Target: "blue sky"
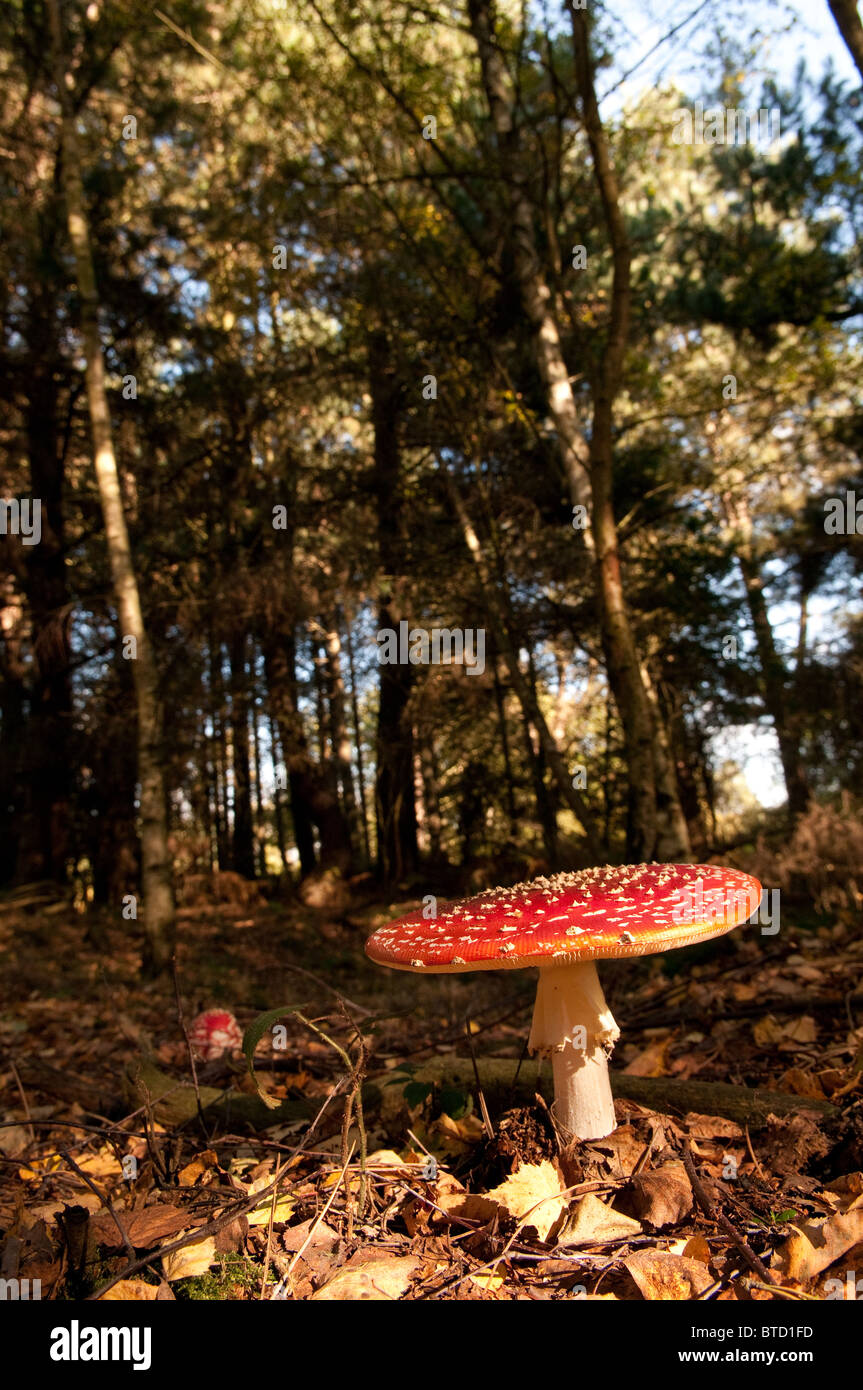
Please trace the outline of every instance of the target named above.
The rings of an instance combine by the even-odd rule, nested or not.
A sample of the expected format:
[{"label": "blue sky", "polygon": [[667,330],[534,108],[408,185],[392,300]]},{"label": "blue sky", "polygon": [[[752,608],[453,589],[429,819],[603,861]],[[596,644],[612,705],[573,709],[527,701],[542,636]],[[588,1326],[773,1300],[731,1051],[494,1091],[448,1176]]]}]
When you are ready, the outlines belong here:
[{"label": "blue sky", "polygon": [[[826,0],[806,0],[802,3],[788,3],[784,0],[731,0],[722,6],[700,6],[696,0],[609,0],[605,7],[617,35],[615,77],[605,74],[609,86],[621,72],[635,68],[623,93],[632,96],[644,87],[671,81],[696,98],[705,83],[704,45],[714,36],[713,14],[719,12],[724,29],[732,36],[760,30],[758,70],[788,82],[802,56],[813,75],[820,73],[829,58],[840,77],[859,84],[857,71],[837,29]],[[695,16],[671,39],[649,55],[653,46],[688,16]]]}]

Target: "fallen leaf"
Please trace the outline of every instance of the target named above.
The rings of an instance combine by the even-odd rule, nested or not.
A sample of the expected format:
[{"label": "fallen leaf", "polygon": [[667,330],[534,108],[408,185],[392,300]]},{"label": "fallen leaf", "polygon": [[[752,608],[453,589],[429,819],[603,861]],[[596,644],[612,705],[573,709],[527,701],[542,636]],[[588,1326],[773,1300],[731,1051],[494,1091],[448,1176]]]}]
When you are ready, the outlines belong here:
[{"label": "fallen leaf", "polygon": [[670,1162],[653,1172],[641,1173],[631,1179],[626,1192],[628,1208],[633,1216],[657,1230],[675,1224],[686,1217],[692,1209],[693,1197],[691,1185],[683,1164],[678,1162]]},{"label": "fallen leaf", "polygon": [[291,1227],[282,1234],[281,1240],[282,1248],[289,1253],[296,1253],[305,1245],[307,1250],[316,1249],[328,1252],[335,1250],[339,1243],[339,1235],[323,1221],[315,1223],[315,1217]]},{"label": "fallen leaf", "polygon": [[0,1152],[11,1158],[18,1157],[25,1151],[31,1141],[29,1132],[26,1126],[22,1124],[9,1124],[6,1128],[0,1131]]},{"label": "fallen leaf", "polygon": [[472,1283],[478,1287],[487,1291],[497,1291],[504,1285],[504,1277],[490,1274],[472,1274],[468,1277]]},{"label": "fallen leaf", "polygon": [[684,1127],[693,1139],[705,1139],[714,1137],[726,1139],[743,1138],[743,1130],[736,1122],[723,1117],[704,1115],[694,1112],[687,1112],[684,1121]]},{"label": "fallen leaf", "polygon": [[[166,1204],[162,1204],[131,1212],[118,1210],[117,1215],[132,1245],[137,1249],[150,1248],[166,1237],[174,1236],[192,1224],[188,1211]],[[109,1212],[100,1210],[91,1220],[90,1229],[99,1244],[106,1249],[118,1249],[123,1247],[124,1243],[116,1224]]]},{"label": "fallen leaf", "polygon": [[160,1286],[140,1280],[129,1279],[120,1281],[105,1292],[98,1301],[155,1301],[159,1294]]},{"label": "fallen leaf", "polygon": [[792,1234],[776,1251],[776,1267],[786,1277],[803,1285],[826,1269],[859,1242],[863,1241],[863,1207],[859,1207],[832,1215],[823,1222],[811,1222],[795,1226]]},{"label": "fallen leaf", "polygon": [[753,1025],[752,1031],[755,1042],[760,1046],[777,1045],[781,1048],[815,1041],[817,1036],[817,1026],[813,1017],[805,1015],[782,1024],[772,1015],[768,1014]]},{"label": "fallen leaf", "polygon": [[209,1236],[162,1257],[162,1265],[165,1278],[172,1281],[205,1274],[217,1259],[215,1237]]},{"label": "fallen leaf", "polygon": [[546,1240],[550,1231],[565,1210],[567,1199],[561,1195],[564,1186],[560,1173],[549,1160],[533,1165],[525,1164],[513,1172],[505,1181],[486,1195],[488,1199],[497,1203],[518,1221],[527,1218],[527,1225],[536,1229],[540,1240]]},{"label": "fallen leaf", "polygon": [[768,1164],[780,1175],[798,1175],[806,1170],[813,1159],[823,1157],[830,1148],[830,1143],[823,1131],[823,1122],[820,1116],[803,1113],[778,1117],[769,1114],[766,1127],[762,1130],[759,1140],[759,1157],[763,1164]]},{"label": "fallen leaf", "polygon": [[218,1164],[218,1157],[214,1150],[208,1149],[198,1154],[192,1161],[181,1169],[178,1175],[178,1181],[181,1186],[191,1186],[201,1177]]},{"label": "fallen leaf", "polygon": [[824,1099],[825,1093],[818,1079],[798,1068],[788,1068],[778,1082],[778,1089],[805,1097]]},{"label": "fallen leaf", "polygon": [[447,1214],[487,1223],[500,1213],[518,1221],[528,1216],[526,1225],[536,1230],[540,1240],[545,1240],[565,1209],[568,1200],[562,1196],[563,1182],[557,1169],[547,1159],[536,1165],[523,1165],[495,1189],[483,1194],[466,1193],[456,1181],[447,1174],[447,1183],[438,1183],[434,1200]]},{"label": "fallen leaf", "polygon": [[660,1251],[648,1249],[635,1252],[625,1258],[622,1262],[631,1275],[644,1298],[653,1301],[677,1301],[693,1299],[713,1284],[714,1280],[702,1261]]},{"label": "fallen leaf", "polygon": [[698,1260],[705,1264],[710,1264],[711,1254],[709,1246],[704,1236],[697,1235],[689,1238],[685,1243],[683,1249],[680,1253],[686,1258]]},{"label": "fallen leaf", "polygon": [[312,1296],[312,1301],[358,1301],[362,1300],[395,1301],[402,1297],[409,1287],[411,1277],[421,1262],[415,1257],[406,1256],[379,1259],[365,1258],[355,1264],[349,1263]]},{"label": "fallen leaf", "polygon": [[[250,1226],[265,1226],[269,1224],[270,1214],[273,1207],[273,1195],[271,1191],[262,1200],[260,1204],[247,1213],[247,1220]],[[280,1194],[277,1200],[273,1218],[274,1222],[287,1222],[295,1209],[296,1204],[292,1195]],[[252,1180],[248,1186],[248,1195],[252,1196],[257,1192],[269,1186],[272,1180],[272,1174],[268,1172]]]},{"label": "fallen leaf", "polygon": [[620,1125],[611,1135],[593,1142],[591,1146],[611,1155],[610,1167],[613,1176],[628,1177],[643,1154],[645,1146],[644,1141],[636,1132],[632,1124]]},{"label": "fallen leaf", "polygon": [[639,1222],[609,1207],[596,1194],[590,1193],[580,1199],[558,1236],[558,1245],[581,1244],[596,1244],[615,1239],[643,1235],[643,1228]]},{"label": "fallen leaf", "polygon": [[379,1149],[369,1154],[366,1160],[367,1167],[386,1167],[403,1168],[406,1166],[405,1161],[398,1153],[391,1149]]},{"label": "fallen leaf", "polygon": [[272,1194],[269,1194],[260,1205],[247,1213],[248,1224],[253,1227],[268,1226],[272,1211],[274,1223],[287,1223],[294,1211],[296,1205],[292,1198],[285,1196],[279,1197],[273,1211]]},{"label": "fallen leaf", "polygon": [[847,1211],[860,1206],[863,1201],[863,1173],[855,1172],[843,1176],[827,1184],[825,1190],[828,1194],[835,1195],[838,1199],[839,1210]]},{"label": "fallen leaf", "polygon": [[667,1036],[652,1041],[623,1069],[626,1074],[645,1077],[657,1077],[664,1076],[667,1071],[667,1053],[672,1040],[670,1032]]}]

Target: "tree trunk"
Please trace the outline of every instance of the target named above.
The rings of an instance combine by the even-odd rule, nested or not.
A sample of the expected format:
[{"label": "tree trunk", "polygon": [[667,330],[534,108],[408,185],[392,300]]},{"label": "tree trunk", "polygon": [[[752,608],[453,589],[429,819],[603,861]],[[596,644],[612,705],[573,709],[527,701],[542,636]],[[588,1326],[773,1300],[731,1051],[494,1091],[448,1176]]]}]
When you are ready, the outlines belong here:
[{"label": "tree trunk", "polygon": [[255,875],[254,843],[249,748],[249,705],[247,664],[248,640],[244,631],[232,635],[229,644],[229,657],[231,688],[231,729],[233,784],[233,816],[231,861],[234,872],[252,880]]},{"label": "tree trunk", "polygon": [[210,700],[212,729],[212,755],[214,798],[213,816],[216,835],[216,868],[226,869],[231,861],[228,816],[228,759],[227,750],[224,684],[222,669],[222,646],[211,633],[208,648]]},{"label": "tree trunk", "polygon": [[[775,643],[764,592],[764,577],[755,544],[753,524],[744,492],[742,477],[738,477],[739,486],[733,493],[727,489],[721,499],[726,522],[733,528],[736,558],[743,582],[754,635],[761,679],[761,691],[764,705],[773,723],[779,747],[790,815],[795,820],[806,810],[810,796],[808,781],[789,709],[790,677]],[[711,446],[715,454],[717,447],[715,442]]]},{"label": "tree trunk", "polygon": [[[379,665],[379,701],[377,735],[377,771],[375,789],[378,871],[384,883],[393,883],[416,871],[418,864],[417,824],[414,794],[414,754],[411,723],[408,711],[414,673],[412,666],[394,663]],[[390,345],[385,332],[377,329],[370,336],[368,365],[374,437],[374,488],[377,505],[379,562],[381,575],[378,616],[379,628],[396,630],[403,614],[398,601],[399,581],[404,569],[401,464],[398,431],[402,392],[392,362]]]},{"label": "tree trunk", "polygon": [[658,705],[652,694],[631,624],[624,593],[613,504],[613,410],[622,382],[631,306],[631,251],[616,178],[596,96],[587,15],[569,2],[576,75],[585,126],[613,258],[611,310],[597,378],[594,384],[590,464],[593,527],[599,583],[604,647],[611,682],[623,727],[630,783],[629,857],[638,860],[691,860],[691,845]]},{"label": "tree trunk", "polygon": [[353,779],[352,752],[345,712],[345,691],[341,659],[341,644],[339,617],[337,612],[331,616],[324,632],[324,643],[327,701],[329,713],[331,751],[335,764],[338,782],[354,846],[359,845],[360,835],[359,817]]},{"label": "tree trunk", "polygon": [[346,619],[346,646],[349,668],[351,712],[357,762],[357,774],[359,794],[363,843],[366,863],[371,863],[371,855],[363,751],[362,729],[360,720],[355,666],[351,616],[349,613]]},{"label": "tree trunk", "polygon": [[255,838],[255,852],[257,873],[262,879],[267,875],[266,842],[264,831],[265,821],[262,786],[259,717],[259,708],[254,679],[254,661],[251,674],[253,680],[251,706],[250,710],[255,793],[255,810],[258,832]]},{"label": "tree trunk", "polygon": [[116,600],[124,639],[133,639],[134,659],[132,665],[137,707],[137,762],[140,791],[141,871],[146,967],[155,971],[166,968],[173,949],[175,915],[170,856],[168,848],[167,793],[162,741],[163,723],[155,658],[144,621],[129,540],[114,449],[99,326],[99,306],[75,127],[75,116],[66,82],[59,0],[48,0],[54,52],[55,80],[62,115],[63,179],[69,234],[74,254],[86,369],[86,386],[94,449],[96,473]]},{"label": "tree trunk", "polygon": [[469,0],[468,9],[502,166],[511,186],[510,212],[513,259],[521,300],[533,332],[535,356],[557,432],[573,505],[582,506],[591,518],[591,529],[583,532],[586,545],[594,552],[599,592],[603,647],[610,681],[621,718],[630,786],[628,852],[631,859],[665,858],[688,861],[691,851],[673,773],[658,733],[658,711],[653,708],[642,678],[642,666],[625,601],[612,502],[612,410],[621,379],[623,353],[628,329],[630,294],[630,252],[614,176],[595,97],[584,13],[572,10],[575,58],[586,128],[613,253],[614,275],[611,316],[598,379],[594,384],[594,421],[590,446],[584,441],[549,286],[543,273],[535,229],[535,210],[523,169],[505,65],[495,39],[492,0]]},{"label": "tree trunk", "polygon": [[274,782],[273,803],[275,827],[279,851],[283,868],[287,874],[290,870],[285,839],[281,792],[279,781],[280,766],[284,768],[284,755],[280,757],[277,731],[271,712],[268,716],[268,726],[270,738],[271,757],[274,773]]},{"label": "tree trunk", "polygon": [[22,574],[31,619],[34,667],[23,756],[25,771],[25,803],[19,814],[20,840],[17,870],[19,878],[65,880],[69,850],[69,800],[73,780],[68,750],[72,716],[68,630],[71,617],[64,555],[63,461],[57,435],[57,388],[52,336],[57,332],[53,301],[38,289],[28,324],[28,345],[31,367],[26,414],[26,426],[31,494],[41,501],[41,543],[23,548]]},{"label": "tree trunk", "polygon": [[295,638],[282,633],[277,642],[271,635],[264,650],[270,702],[284,752],[288,776],[295,839],[304,875],[315,868],[313,824],[318,827],[322,867],[336,867],[345,873],[351,871],[352,855],[349,828],[339,801],[324,772],[311,757],[298,703],[295,663]]},{"label": "tree trunk", "polygon": [[498,668],[497,654],[494,655],[492,670],[495,697],[506,786],[505,791],[507,814],[510,826],[510,833],[513,838],[517,837],[518,821],[515,794],[515,779],[512,762],[507,724],[505,695]]},{"label": "tree trunk", "polygon": [[555,782],[560,799],[570,807],[582,826],[587,846],[595,862],[599,862],[601,854],[590,808],[577,787],[552,736],[530,683],[520,669],[517,654],[517,644],[511,636],[505,607],[497,591],[494,578],[483,554],[481,544],[452,475],[445,470],[444,481],[454,513],[459,523],[466,546],[475,566],[494,635],[494,645],[507,664],[511,686],[522,708],[523,716],[536,731],[545,758]]},{"label": "tree trunk", "polygon": [[861,23],[857,0],[827,0],[841,35],[855,63],[862,79],[863,77],[863,23]]}]

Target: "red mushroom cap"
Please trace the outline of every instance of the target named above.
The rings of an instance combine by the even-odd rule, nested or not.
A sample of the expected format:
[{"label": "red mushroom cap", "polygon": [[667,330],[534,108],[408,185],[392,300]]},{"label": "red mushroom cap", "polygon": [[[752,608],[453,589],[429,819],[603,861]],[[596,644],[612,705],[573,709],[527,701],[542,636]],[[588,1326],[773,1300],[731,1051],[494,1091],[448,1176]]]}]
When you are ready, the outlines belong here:
[{"label": "red mushroom cap", "polygon": [[583,960],[644,955],[684,946],[723,934],[751,916],[760,904],[761,884],[745,872],[717,866],[641,864],[611,867],[605,866],[540,878],[508,888],[498,888],[440,907],[435,918],[425,918],[421,910],[376,930],[366,943],[366,954],[373,960],[389,967],[434,973],[571,964]]},{"label": "red mushroom cap", "polygon": [[242,1032],[233,1014],[225,1010],[211,1009],[198,1015],[189,1028],[189,1040],[196,1055],[203,1060],[211,1060],[242,1048],[243,1037]]}]

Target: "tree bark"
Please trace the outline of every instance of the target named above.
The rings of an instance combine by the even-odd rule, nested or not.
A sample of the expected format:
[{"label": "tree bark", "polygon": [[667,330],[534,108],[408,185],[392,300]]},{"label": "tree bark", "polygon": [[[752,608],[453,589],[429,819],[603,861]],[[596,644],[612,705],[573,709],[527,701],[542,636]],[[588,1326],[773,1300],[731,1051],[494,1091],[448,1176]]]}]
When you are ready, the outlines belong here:
[{"label": "tree bark", "polygon": [[32,497],[41,501],[41,543],[23,548],[22,578],[31,618],[34,667],[24,748],[25,800],[19,819],[20,836],[17,873],[23,880],[44,879],[65,881],[69,849],[69,800],[74,780],[69,761],[69,737],[72,719],[68,632],[71,614],[66,576],[64,533],[64,465],[57,435],[57,400],[55,350],[51,337],[57,332],[55,306],[49,293],[40,286],[34,291],[34,302],[28,320],[28,346],[31,365],[26,412],[26,431]]},{"label": "tree bark", "polygon": [[585,126],[613,258],[611,309],[598,375],[593,386],[593,416],[590,449],[590,472],[594,537],[598,570],[604,648],[610,679],[621,717],[630,778],[630,820],[628,847],[632,859],[691,860],[691,847],[667,740],[638,649],[625,599],[612,497],[614,459],[613,426],[614,403],[621,387],[631,308],[631,250],[616,178],[596,96],[587,15],[569,2],[576,75]]},{"label": "tree bark", "polygon": [[313,824],[317,827],[320,839],[321,866],[338,868],[345,873],[351,871],[352,853],[348,825],[337,796],[320,766],[316,765],[310,753],[297,696],[294,635],[282,632],[277,641],[271,631],[264,648],[266,672],[271,706],[284,752],[287,769],[295,839],[304,875],[315,868]]},{"label": "tree bark", "polygon": [[[384,883],[393,883],[416,871],[418,864],[417,826],[414,793],[414,751],[409,705],[414,673],[412,666],[395,663],[379,665],[379,701],[377,735],[377,771],[375,789],[378,871]],[[380,571],[379,628],[397,630],[401,617],[398,594],[404,568],[401,463],[398,427],[403,392],[394,368],[389,340],[384,329],[375,329],[369,337],[368,365],[374,439],[374,489],[377,505],[378,547]]]},{"label": "tree bark", "polygon": [[725,490],[721,499],[726,522],[733,528],[735,552],[744,587],[754,635],[761,679],[761,691],[764,705],[773,723],[779,747],[790,815],[795,820],[806,811],[810,796],[808,780],[789,709],[790,677],[782,657],[776,646],[764,592],[764,577],[755,544],[753,524],[741,481],[737,491]]},{"label": "tree bark", "polygon": [[350,684],[350,695],[352,722],[356,751],[358,784],[363,844],[366,864],[371,862],[371,854],[363,750],[362,730],[359,711],[352,628],[352,618],[350,612],[346,619],[346,646],[348,661]]},{"label": "tree bark", "polygon": [[518,662],[517,648],[510,634],[505,608],[497,593],[494,578],[483,554],[480,542],[454,479],[446,470],[444,480],[448,495],[469,553],[474,561],[495,638],[495,645],[506,663],[512,688],[520,704],[525,718],[535,729],[562,801],[568,805],[579,821],[584,832],[588,848],[596,863],[601,860],[601,852],[590,809],[579,789],[572,784],[572,777],[556,744],[529,681],[522,672]]},{"label": "tree bark", "polygon": [[[781,1116],[809,1111],[825,1117],[838,1114],[838,1109],[828,1101],[773,1090],[750,1088],[728,1083],[635,1076],[611,1069],[609,1075],[614,1098],[636,1102],[660,1113],[696,1111],[701,1114],[722,1116],[742,1125],[764,1126],[771,1115]],[[480,1083],[489,1105],[498,1111],[531,1097],[539,1090],[550,1101],[553,1097],[551,1067],[532,1058],[519,1063],[513,1059],[479,1058],[477,1064]],[[471,1060],[447,1056],[421,1063],[412,1075],[413,1081],[474,1090],[476,1073]]]},{"label": "tree bark", "polygon": [[232,635],[229,644],[229,657],[231,688],[231,707],[230,711],[233,779],[232,867],[235,872],[249,879],[255,878],[255,865],[249,746],[249,705],[247,665],[248,641],[246,633],[241,631]]},{"label": "tree bark", "polygon": [[603,646],[609,680],[621,718],[630,785],[629,858],[689,860],[692,853],[671,764],[659,735],[659,713],[650,700],[624,594],[612,497],[613,447],[613,406],[620,386],[629,319],[630,291],[630,250],[614,174],[596,100],[584,13],[571,9],[576,67],[587,133],[611,245],[614,264],[611,316],[597,380],[593,384],[593,429],[589,445],[581,428],[550,289],[544,273],[535,230],[536,212],[524,172],[505,66],[495,39],[492,0],[469,0],[468,9],[501,162],[510,181],[511,239],[514,265],[523,307],[533,331],[535,356],[556,428],[573,505],[583,506],[592,523],[583,538],[595,557]]},{"label": "tree bark", "polygon": [[66,82],[63,35],[58,0],[48,0],[57,96],[61,108],[62,176],[70,240],[74,255],[86,369],[86,387],[95,458],[95,466],[114,589],[123,636],[134,639],[135,656],[132,665],[137,711],[137,758],[140,793],[141,846],[141,878],[146,967],[154,971],[167,967],[173,948],[175,909],[168,839],[167,792],[162,741],[163,721],[156,662],[144,620],[128,533],[113,442],[99,324],[99,305],[73,108]]},{"label": "tree bark", "polygon": [[331,750],[353,845],[358,847],[360,839],[359,815],[353,780],[352,753],[345,711],[346,697],[342,666],[341,643],[339,617],[337,612],[331,615],[325,629],[323,638],[325,657],[326,687],[329,716]]},{"label": "tree bark", "polygon": [[851,55],[862,78],[863,78],[863,23],[861,23],[857,0],[828,0],[829,6],[841,35]]}]

